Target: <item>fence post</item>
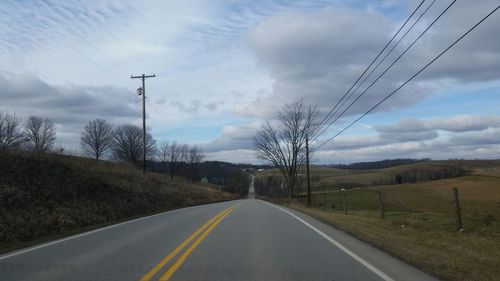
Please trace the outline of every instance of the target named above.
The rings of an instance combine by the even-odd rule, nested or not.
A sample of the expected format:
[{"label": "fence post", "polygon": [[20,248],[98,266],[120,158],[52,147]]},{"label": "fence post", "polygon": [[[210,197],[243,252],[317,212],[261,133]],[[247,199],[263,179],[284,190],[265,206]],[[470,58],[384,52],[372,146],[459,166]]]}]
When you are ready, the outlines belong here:
[{"label": "fence post", "polygon": [[342,193],[342,200],[344,212],[344,214],[347,214],[347,210],[346,197],[345,191],[341,191]]},{"label": "fence post", "polygon": [[323,203],[323,207],[325,211],[327,211],[326,200],[325,190],[325,186],[326,185],[322,184],[322,191]]},{"label": "fence post", "polygon": [[456,213],[457,221],[457,228],[459,231],[463,229],[462,219],[461,215],[461,210],[459,200],[458,188],[457,187],[453,187],[453,190]]},{"label": "fence post", "polygon": [[384,219],[385,217],[384,207],[383,202],[382,194],[379,190],[377,193],[378,194],[379,206],[381,218]]}]

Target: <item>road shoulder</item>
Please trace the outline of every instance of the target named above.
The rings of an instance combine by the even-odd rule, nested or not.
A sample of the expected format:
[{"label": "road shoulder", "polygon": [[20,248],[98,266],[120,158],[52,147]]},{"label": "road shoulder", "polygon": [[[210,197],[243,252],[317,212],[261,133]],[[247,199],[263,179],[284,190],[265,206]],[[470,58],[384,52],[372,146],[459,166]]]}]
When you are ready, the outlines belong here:
[{"label": "road shoulder", "polygon": [[402,261],[379,249],[353,236],[342,230],[340,230],[307,214],[305,214],[295,209],[285,207],[285,206],[272,204],[274,206],[279,207],[293,214],[308,223],[339,243],[343,246],[380,271],[386,274],[395,280],[422,281],[428,280],[431,281],[437,281],[438,279],[422,271],[417,268]]}]

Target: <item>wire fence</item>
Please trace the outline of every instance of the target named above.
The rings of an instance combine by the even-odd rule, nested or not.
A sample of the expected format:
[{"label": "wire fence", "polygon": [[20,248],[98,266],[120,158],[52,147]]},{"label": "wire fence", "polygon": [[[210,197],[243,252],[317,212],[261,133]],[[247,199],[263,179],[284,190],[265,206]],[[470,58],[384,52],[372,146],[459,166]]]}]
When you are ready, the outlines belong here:
[{"label": "wire fence", "polygon": [[[456,187],[425,187],[409,186],[401,187],[395,186],[367,188],[338,189],[333,190],[323,186],[319,189],[315,189],[311,197],[311,207],[330,212],[348,215],[358,215],[383,219],[391,219],[401,223],[403,227],[407,223],[417,224],[421,227],[438,227],[449,230],[480,229],[493,227],[500,231],[500,224],[497,220],[500,216],[500,202],[472,198],[468,195],[461,198],[461,189]],[[307,197],[304,193],[297,197],[297,201],[303,205],[307,205]]]}]

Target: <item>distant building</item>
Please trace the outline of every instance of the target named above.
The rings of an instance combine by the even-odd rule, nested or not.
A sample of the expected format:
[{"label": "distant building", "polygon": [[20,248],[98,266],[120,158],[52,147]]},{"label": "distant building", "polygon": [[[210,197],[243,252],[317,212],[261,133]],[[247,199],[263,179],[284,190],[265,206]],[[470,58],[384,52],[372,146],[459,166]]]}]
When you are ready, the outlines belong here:
[{"label": "distant building", "polygon": [[261,172],[265,170],[261,168],[257,170],[259,171],[257,172]]}]

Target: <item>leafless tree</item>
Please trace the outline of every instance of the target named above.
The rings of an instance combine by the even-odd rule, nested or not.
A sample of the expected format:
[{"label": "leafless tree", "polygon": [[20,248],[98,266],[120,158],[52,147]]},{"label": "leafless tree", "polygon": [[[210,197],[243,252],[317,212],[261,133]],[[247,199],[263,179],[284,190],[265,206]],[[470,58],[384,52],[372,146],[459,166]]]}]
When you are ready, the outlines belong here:
[{"label": "leafless tree", "polygon": [[199,170],[199,165],[202,161],[204,157],[204,156],[201,149],[200,148],[196,146],[192,146],[192,147],[188,149],[187,158],[187,162],[189,177],[193,180],[197,179],[198,178]]},{"label": "leafless tree", "polygon": [[301,167],[305,161],[305,145],[307,135],[311,138],[317,124],[316,120],[319,113],[316,106],[304,106],[303,99],[289,104],[285,105],[278,114],[277,126],[272,126],[269,122],[259,131],[254,139],[257,150],[257,156],[278,168],[283,177],[289,192],[289,196],[292,197],[295,188],[297,184],[297,176]]},{"label": "leafless tree", "polygon": [[[127,124],[118,126],[114,129],[111,150],[115,159],[120,161],[137,163],[142,157],[142,129],[137,126],[130,124]],[[147,156],[151,159],[155,154],[155,144],[156,142],[152,136],[148,133],[146,136],[146,144]]]},{"label": "leafless tree", "polygon": [[158,161],[164,165],[166,165],[166,164],[169,160],[170,145],[168,141],[163,141],[158,148],[156,152],[157,152]]},{"label": "leafless tree", "polygon": [[180,145],[180,154],[179,159],[180,157],[180,162],[184,163],[188,163],[189,161],[189,146],[185,144],[184,143],[181,147]]},{"label": "leafless tree", "polygon": [[175,141],[170,144],[169,149],[169,162],[170,174],[171,180],[173,180],[174,174],[178,168],[178,164],[180,160],[181,156],[181,152],[180,148]]},{"label": "leafless tree", "polygon": [[80,142],[82,147],[86,154],[98,160],[110,150],[112,142],[113,132],[113,128],[111,124],[104,120],[100,119],[96,119],[88,122],[85,127],[83,133],[82,131]]},{"label": "leafless tree", "polygon": [[178,171],[178,173],[183,175],[186,177],[190,177],[189,172],[190,174],[188,162],[189,160],[189,146],[186,144],[181,144],[183,145],[178,145],[178,160],[176,168]]},{"label": "leafless tree", "polygon": [[56,126],[54,122],[48,119],[43,119],[39,117],[35,116],[30,116],[27,121],[25,127],[25,132],[27,141],[27,145],[28,149],[41,153],[45,153],[53,148],[56,142]]},{"label": "leafless tree", "polygon": [[191,164],[199,164],[204,158],[204,156],[201,149],[197,146],[193,146],[189,149],[188,156],[188,163]]},{"label": "leafless tree", "polygon": [[4,114],[0,113],[0,151],[4,151],[9,150],[16,149],[20,147],[24,140],[24,136],[21,130],[19,121],[14,115]]}]

